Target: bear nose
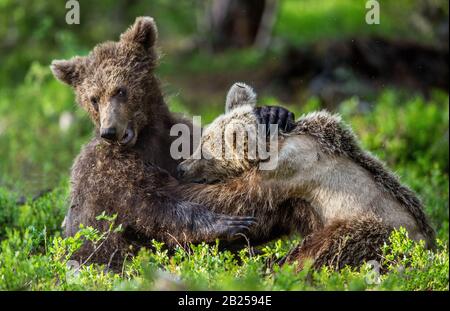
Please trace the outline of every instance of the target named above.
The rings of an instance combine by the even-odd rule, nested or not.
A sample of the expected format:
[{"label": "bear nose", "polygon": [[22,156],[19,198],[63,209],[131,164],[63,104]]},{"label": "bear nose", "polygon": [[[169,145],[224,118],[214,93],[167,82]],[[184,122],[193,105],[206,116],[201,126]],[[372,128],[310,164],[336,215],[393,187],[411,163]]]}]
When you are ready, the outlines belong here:
[{"label": "bear nose", "polygon": [[101,131],[100,136],[105,139],[110,140],[112,140],[111,141],[116,139],[116,135],[117,133],[116,128],[112,127],[108,128],[101,129]]},{"label": "bear nose", "polygon": [[176,170],[177,176],[178,178],[182,178],[184,176],[185,172],[185,170],[182,165],[178,165]]}]

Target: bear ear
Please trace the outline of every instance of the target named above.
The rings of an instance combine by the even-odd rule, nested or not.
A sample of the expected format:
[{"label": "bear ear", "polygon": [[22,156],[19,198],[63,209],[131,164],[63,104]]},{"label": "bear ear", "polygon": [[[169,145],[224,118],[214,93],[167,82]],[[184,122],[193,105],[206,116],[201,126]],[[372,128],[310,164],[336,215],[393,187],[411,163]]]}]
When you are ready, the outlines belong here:
[{"label": "bear ear", "polygon": [[247,105],[256,106],[256,95],[252,88],[244,83],[238,82],[233,85],[228,92],[226,99],[225,112],[227,113],[236,108],[240,106]]},{"label": "bear ear", "polygon": [[126,31],[121,35],[120,40],[123,41],[133,42],[137,43],[141,45],[147,49],[153,47],[157,39],[158,35],[157,27],[155,22],[152,17],[137,17],[134,24]]},{"label": "bear ear", "polygon": [[50,66],[52,72],[55,77],[62,82],[67,84],[71,86],[75,86],[81,82],[82,64],[82,60],[80,57],[76,57],[69,60],[53,60]]}]

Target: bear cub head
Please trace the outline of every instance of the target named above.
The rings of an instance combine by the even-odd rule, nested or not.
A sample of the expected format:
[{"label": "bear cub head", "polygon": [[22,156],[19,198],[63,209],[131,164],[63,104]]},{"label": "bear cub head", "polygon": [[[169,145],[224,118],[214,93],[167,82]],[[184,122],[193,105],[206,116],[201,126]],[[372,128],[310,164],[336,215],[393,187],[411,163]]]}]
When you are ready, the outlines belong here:
[{"label": "bear cub head", "polygon": [[157,61],[157,54],[155,48],[155,44],[157,37],[157,28],[152,17],[138,17],[133,25],[121,35],[119,42],[107,42],[99,44],[86,56],[77,56],[67,60],[54,60],[51,65],[51,70],[56,78],[74,89],[78,103],[89,115],[95,125],[97,134],[106,142],[129,147],[135,144],[140,130],[149,123],[155,109],[152,105],[157,105],[159,101],[155,97],[159,91],[152,73]]},{"label": "bear cub head", "polygon": [[[234,84],[230,89],[226,97],[225,114],[218,117],[207,127],[203,131],[200,143],[198,147],[190,158],[179,164],[178,169],[179,177],[183,180],[189,182],[206,183],[210,184],[224,181],[238,176],[248,171],[257,166],[259,162],[263,160],[262,155],[267,153],[267,139],[265,127],[261,128],[253,111],[256,104],[256,95],[250,86],[240,82]],[[279,139],[276,134],[275,139]]]}]

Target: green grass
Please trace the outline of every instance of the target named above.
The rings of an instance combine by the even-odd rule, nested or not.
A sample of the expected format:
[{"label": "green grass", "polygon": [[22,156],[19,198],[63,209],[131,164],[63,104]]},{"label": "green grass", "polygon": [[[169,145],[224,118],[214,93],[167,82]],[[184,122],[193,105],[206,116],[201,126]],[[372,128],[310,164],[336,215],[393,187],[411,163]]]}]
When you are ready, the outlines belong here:
[{"label": "green grass", "polygon": [[[390,246],[384,248],[382,265],[386,271],[379,275],[368,263],[359,269],[346,268],[337,273],[325,268],[313,272],[308,264],[300,273],[295,273],[295,265],[276,266],[271,270],[268,263],[281,258],[297,240],[279,240],[262,247],[260,255],[252,255],[245,249],[236,254],[218,250],[218,245],[193,245],[187,250],[178,247],[170,257],[162,243],[154,242],[152,251],[143,249],[137,256],[125,262],[120,273],[105,271],[103,266],[95,265],[85,265],[76,270],[70,266],[69,256],[82,244],[82,239],[99,240],[102,235],[89,228],[82,229],[79,235],[72,238],[62,239],[55,224],[63,218],[65,192],[57,190],[36,201],[28,203],[6,218],[8,227],[2,234],[2,241],[0,245],[0,290],[168,290],[202,290],[206,289],[229,290],[448,290],[449,257],[447,243],[438,239],[438,249],[433,252],[426,250],[423,244],[418,244],[408,239],[406,230],[395,231],[390,238]],[[7,193],[0,191],[0,200],[4,210],[14,209],[14,198]]]}]

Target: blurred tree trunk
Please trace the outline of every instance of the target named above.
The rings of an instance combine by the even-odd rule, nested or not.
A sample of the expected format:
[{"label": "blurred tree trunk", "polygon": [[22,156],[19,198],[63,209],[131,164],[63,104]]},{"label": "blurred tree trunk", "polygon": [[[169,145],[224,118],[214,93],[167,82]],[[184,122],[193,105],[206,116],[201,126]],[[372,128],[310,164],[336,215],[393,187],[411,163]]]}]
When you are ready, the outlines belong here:
[{"label": "blurred tree trunk", "polygon": [[265,6],[264,10],[257,35],[255,39],[255,46],[261,49],[267,49],[271,41],[272,31],[276,20],[278,8],[278,0],[265,0]]},{"label": "blurred tree trunk", "polygon": [[261,48],[266,48],[269,44],[277,9],[277,0],[212,0],[205,8],[205,22],[201,25],[208,28],[208,32],[210,36],[209,47],[214,51],[220,51],[229,48],[240,48],[255,45]]}]

